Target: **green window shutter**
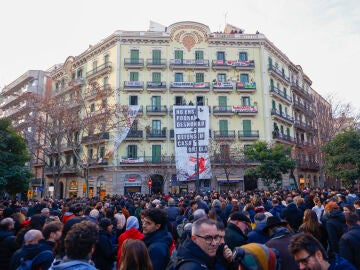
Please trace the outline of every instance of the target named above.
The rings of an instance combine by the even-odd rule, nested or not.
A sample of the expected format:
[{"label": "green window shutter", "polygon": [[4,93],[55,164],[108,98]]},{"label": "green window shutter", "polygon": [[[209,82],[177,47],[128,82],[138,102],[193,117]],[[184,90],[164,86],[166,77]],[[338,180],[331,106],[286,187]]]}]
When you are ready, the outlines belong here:
[{"label": "green window shutter", "polygon": [[273,79],[270,79],[270,87],[272,91],[274,88],[274,83]]},{"label": "green window shutter", "polygon": [[224,107],[228,106],[227,105],[227,97],[225,96],[219,96],[218,100],[219,104],[219,106]]},{"label": "green window shutter", "polygon": [[276,109],[276,104],[274,100],[272,100],[272,109]]},{"label": "green window shutter", "polygon": [[182,61],[183,57],[183,51],[181,50],[176,50],[175,53],[175,59],[181,59]]},{"label": "green window shutter", "polygon": [[136,159],[137,157],[137,145],[128,145],[128,158],[132,158]]},{"label": "green window shutter", "polygon": [[152,162],[160,162],[161,160],[161,145],[152,145]]},{"label": "green window shutter", "polygon": [[130,72],[130,81],[138,81],[139,79],[139,73],[137,72]]},{"label": "green window shutter", "polygon": [[281,116],[282,114],[282,105],[280,103],[278,109],[279,107],[279,112]]},{"label": "green window shutter", "polygon": [[181,73],[175,73],[175,82],[183,82],[183,74]]},{"label": "green window shutter", "polygon": [[285,97],[287,97],[287,89],[285,88],[284,87],[283,92]]},{"label": "green window shutter", "polygon": [[282,124],[280,127],[281,134],[284,134],[284,128]]},{"label": "green window shutter", "polygon": [[204,59],[204,55],[203,51],[195,51],[195,60],[203,60]]},{"label": "green window shutter", "polygon": [[161,60],[161,50],[153,50],[152,52],[152,56],[153,64],[160,64]]},{"label": "green window shutter", "polygon": [[139,58],[139,50],[131,50],[130,55],[131,60],[138,60]]},{"label": "green window shutter", "polygon": [[243,120],[243,131],[245,136],[250,136],[251,134],[251,120]]},{"label": "green window shutter", "polygon": [[272,67],[272,58],[269,57],[268,60],[269,67]]},{"label": "green window shutter", "polygon": [[202,73],[196,73],[196,83],[204,82],[204,74]]},{"label": "green window shutter", "polygon": [[245,83],[249,82],[249,75],[247,74],[240,74],[240,81]]},{"label": "green window shutter", "polygon": [[219,120],[220,135],[223,136],[227,136],[228,134],[228,121],[226,120]]},{"label": "green window shutter", "polygon": [[152,82],[160,83],[161,81],[161,73],[159,72],[155,72],[153,73],[152,74]]},{"label": "green window shutter", "polygon": [[286,133],[289,138],[290,136],[290,130],[287,126],[286,131]]},{"label": "green window shutter", "polygon": [[225,62],[225,52],[219,51],[217,53],[217,60],[224,60]]}]

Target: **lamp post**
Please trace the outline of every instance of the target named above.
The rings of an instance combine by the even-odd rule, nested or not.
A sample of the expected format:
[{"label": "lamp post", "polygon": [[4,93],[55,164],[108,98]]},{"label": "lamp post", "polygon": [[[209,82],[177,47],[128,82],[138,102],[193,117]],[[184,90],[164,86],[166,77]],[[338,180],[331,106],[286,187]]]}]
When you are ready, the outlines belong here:
[{"label": "lamp post", "polygon": [[196,100],[196,120],[195,118],[196,124],[196,179],[195,190],[198,194],[200,190],[199,167],[199,133],[198,129],[199,127],[198,125],[200,120],[198,116],[198,103]]}]

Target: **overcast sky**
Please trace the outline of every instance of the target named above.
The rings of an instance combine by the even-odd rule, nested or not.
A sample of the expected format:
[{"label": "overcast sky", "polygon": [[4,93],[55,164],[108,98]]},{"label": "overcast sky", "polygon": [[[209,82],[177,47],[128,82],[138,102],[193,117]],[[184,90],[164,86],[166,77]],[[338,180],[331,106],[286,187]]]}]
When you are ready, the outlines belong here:
[{"label": "overcast sky", "polygon": [[178,1],[168,0],[104,0],[100,1],[90,0],[63,0],[59,1],[45,0],[10,0],[0,2],[0,36],[1,40],[0,61],[0,88],[10,83],[29,69],[41,69],[45,70],[54,64],[64,62],[69,55],[76,56],[88,48],[89,44],[94,44],[118,30],[148,31],[150,19],[167,26],[173,23],[186,20],[199,22],[209,26],[212,32],[222,30],[226,22],[245,29],[245,33],[254,33],[258,30],[265,35],[296,64],[300,65],[313,82],[313,88],[324,96],[333,95],[345,102],[351,102],[355,108],[360,108],[360,88],[357,83],[360,74],[360,0],[223,0],[219,1],[209,0],[182,0]]}]

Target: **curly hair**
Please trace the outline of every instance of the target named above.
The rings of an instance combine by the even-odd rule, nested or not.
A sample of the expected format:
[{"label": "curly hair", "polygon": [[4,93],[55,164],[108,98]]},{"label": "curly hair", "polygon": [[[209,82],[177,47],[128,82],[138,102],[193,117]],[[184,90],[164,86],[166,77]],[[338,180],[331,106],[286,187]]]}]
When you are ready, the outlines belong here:
[{"label": "curly hair", "polygon": [[162,229],[166,226],[167,222],[167,213],[165,210],[158,208],[150,208],[142,211],[141,213],[143,216],[148,218],[157,224],[159,224],[161,225],[160,229]]},{"label": "curly hair", "polygon": [[65,252],[67,256],[71,259],[84,259],[88,256],[92,249],[95,245],[98,238],[99,229],[98,225],[93,222],[89,221],[82,221],[73,225],[67,234],[65,238]]}]

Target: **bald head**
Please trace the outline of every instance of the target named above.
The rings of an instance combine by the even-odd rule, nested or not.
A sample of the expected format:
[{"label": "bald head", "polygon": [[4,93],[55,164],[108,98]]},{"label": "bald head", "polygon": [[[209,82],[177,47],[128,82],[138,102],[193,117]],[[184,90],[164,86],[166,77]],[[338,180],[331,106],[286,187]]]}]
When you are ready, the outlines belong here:
[{"label": "bald head", "polygon": [[25,245],[37,244],[39,241],[39,240],[43,239],[43,235],[41,231],[40,230],[36,230],[32,229],[25,233],[24,237],[24,241]]}]

